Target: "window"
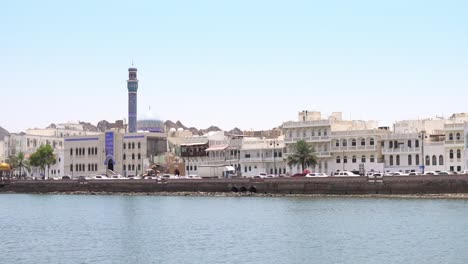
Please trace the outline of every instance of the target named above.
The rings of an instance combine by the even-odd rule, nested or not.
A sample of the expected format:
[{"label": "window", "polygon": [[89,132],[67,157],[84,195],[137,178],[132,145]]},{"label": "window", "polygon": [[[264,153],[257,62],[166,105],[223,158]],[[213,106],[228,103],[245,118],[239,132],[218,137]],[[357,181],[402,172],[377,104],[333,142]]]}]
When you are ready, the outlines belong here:
[{"label": "window", "polygon": [[393,148],[393,141],[389,141],[389,147],[390,149]]},{"label": "window", "polygon": [[419,140],[415,140],[415,147],[418,148],[419,146]]},{"label": "window", "polygon": [[195,170],[197,170],[197,166],[195,164],[194,169]]},{"label": "window", "polygon": [[461,171],[461,166],[457,166],[457,170],[458,172]]},{"label": "window", "polygon": [[124,152],[123,156],[123,160],[126,160],[126,154]]},{"label": "window", "polygon": [[137,168],[139,172],[141,170],[141,166],[142,165],[138,164],[138,168]]},{"label": "window", "polygon": [[249,166],[249,171],[251,171],[251,166]]},{"label": "window", "polygon": [[245,156],[245,158],[250,158],[250,153],[246,153]]},{"label": "window", "polygon": [[124,163],[123,168],[124,172],[126,169],[126,165]]},{"label": "window", "polygon": [[453,139],[453,135],[451,132],[449,135],[449,140],[452,141]]},{"label": "window", "polygon": [[365,139],[361,139],[361,146],[365,146]]},{"label": "window", "polygon": [[324,131],[323,135],[326,136],[327,136],[327,130],[324,130]]},{"label": "window", "polygon": [[364,154],[361,158],[361,162],[364,163],[366,162],[366,157]]},{"label": "window", "polygon": [[374,139],[372,137],[370,140],[370,145],[372,145],[373,147],[374,143]]},{"label": "window", "polygon": [[321,132],[323,131],[319,130],[318,132],[318,136],[321,136]]},{"label": "window", "polygon": [[456,136],[456,140],[460,140],[461,138],[460,133],[457,133]]},{"label": "window", "polygon": [[370,158],[370,162],[373,163],[375,162],[375,158],[374,155],[371,155]]},{"label": "window", "polygon": [[132,164],[132,170],[135,170],[135,166],[136,165]]},{"label": "window", "polygon": [[450,166],[450,171],[454,171],[454,166]]},{"label": "window", "polygon": [[449,158],[452,159],[454,158],[454,153],[452,149],[451,149],[449,153]]},{"label": "window", "polygon": [[136,154],[132,153],[132,160],[135,160],[135,155]]},{"label": "window", "polygon": [[91,155],[91,149],[92,148],[88,147],[88,155]]},{"label": "window", "polygon": [[141,158],[141,154],[139,152],[138,154],[138,160],[142,159]]},{"label": "window", "polygon": [[408,147],[411,148],[412,146],[412,141],[410,140],[408,140]]},{"label": "window", "polygon": [[88,164],[88,171],[91,171],[91,164]]},{"label": "window", "polygon": [[434,154],[432,157],[432,165],[435,166],[437,165],[437,158]]},{"label": "window", "polygon": [[78,168],[79,168],[77,163],[76,165],[75,163],[75,171],[79,171]]},{"label": "window", "polygon": [[351,144],[352,146],[356,146],[356,140],[354,139],[352,139]]},{"label": "window", "polygon": [[443,155],[440,155],[439,158],[439,165],[444,165],[444,159]]},{"label": "window", "polygon": [[311,132],[312,137],[313,136],[315,136],[315,131],[313,129]]},{"label": "window", "polygon": [[347,163],[347,156],[344,156],[343,159],[343,163]]},{"label": "window", "polygon": [[356,163],[357,159],[356,160],[356,156],[352,156],[352,163]]},{"label": "window", "polygon": [[416,154],[415,157],[415,163],[416,165],[420,165],[420,161],[419,154]]},{"label": "window", "polygon": [[98,150],[96,146],[95,149],[95,155],[97,155]]},{"label": "window", "polygon": [[247,172],[247,167],[244,167],[244,170],[246,174]]},{"label": "window", "polygon": [[399,166],[400,164],[400,155],[396,155],[396,165]]},{"label": "window", "polygon": [[73,172],[73,164],[71,164],[70,167],[70,171]]},{"label": "window", "polygon": [[306,131],[303,131],[303,137],[304,137],[308,136],[306,135]]},{"label": "window", "polygon": [[429,155],[426,155],[425,160],[425,165],[428,166],[430,165],[430,159]]},{"label": "window", "polygon": [[412,155],[408,155],[408,165],[411,166],[412,164]]},{"label": "window", "polygon": [[336,159],[336,163],[341,163],[341,161],[340,156],[337,156]]},{"label": "window", "polygon": [[347,142],[344,138],[344,140],[342,140],[342,146],[345,147],[347,146]]},{"label": "window", "polygon": [[73,156],[73,149],[70,149],[70,156]]},{"label": "window", "polygon": [[189,166],[187,164],[186,169],[188,172],[189,170]]},{"label": "window", "polygon": [[459,148],[457,151],[457,159],[461,159],[461,151]]},{"label": "window", "polygon": [[390,162],[389,160],[390,166],[393,166],[394,161],[393,156],[394,155],[390,155]]},{"label": "window", "polygon": [[126,149],[126,143],[123,143],[123,149]]},{"label": "window", "polygon": [[338,140],[336,140],[336,147],[339,147],[340,145],[340,141]]},{"label": "window", "polygon": [[139,141],[138,143],[138,149],[142,148],[141,147],[141,143]]}]

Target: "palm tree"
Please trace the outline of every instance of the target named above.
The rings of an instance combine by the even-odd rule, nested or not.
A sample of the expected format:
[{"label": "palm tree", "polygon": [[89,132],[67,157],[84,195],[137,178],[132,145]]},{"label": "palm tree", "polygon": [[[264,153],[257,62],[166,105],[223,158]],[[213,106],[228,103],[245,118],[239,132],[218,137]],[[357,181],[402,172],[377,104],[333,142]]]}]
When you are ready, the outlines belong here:
[{"label": "palm tree", "polygon": [[17,156],[16,155],[17,166],[20,170],[19,178],[23,176],[23,169],[26,169],[29,173],[30,169],[29,163],[28,161],[25,157],[25,154],[23,152],[19,152]]},{"label": "palm tree", "polygon": [[311,144],[309,144],[304,140],[299,140],[293,145],[293,149],[292,154],[290,154],[287,158],[287,163],[289,166],[296,165],[300,164],[302,167],[302,171],[303,171],[308,167],[314,167],[318,164],[318,159],[315,153],[315,150]]}]

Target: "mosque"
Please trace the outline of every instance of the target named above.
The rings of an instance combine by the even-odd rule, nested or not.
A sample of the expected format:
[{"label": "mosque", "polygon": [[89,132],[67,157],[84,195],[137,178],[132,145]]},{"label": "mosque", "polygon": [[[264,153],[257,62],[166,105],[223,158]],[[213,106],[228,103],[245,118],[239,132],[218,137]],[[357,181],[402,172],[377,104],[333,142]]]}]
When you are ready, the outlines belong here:
[{"label": "mosque", "polygon": [[149,167],[157,157],[163,155],[167,149],[167,140],[164,129],[164,123],[160,120],[153,118],[150,110],[141,120],[137,120],[138,96],[139,81],[137,77],[137,68],[132,66],[128,70],[127,90],[128,92],[128,126],[126,133],[110,130],[98,135],[78,136],[66,137],[64,141],[64,169],[65,175],[69,175],[75,178],[79,176],[90,176],[98,174],[119,174],[125,176],[137,175],[143,172],[145,168]]}]

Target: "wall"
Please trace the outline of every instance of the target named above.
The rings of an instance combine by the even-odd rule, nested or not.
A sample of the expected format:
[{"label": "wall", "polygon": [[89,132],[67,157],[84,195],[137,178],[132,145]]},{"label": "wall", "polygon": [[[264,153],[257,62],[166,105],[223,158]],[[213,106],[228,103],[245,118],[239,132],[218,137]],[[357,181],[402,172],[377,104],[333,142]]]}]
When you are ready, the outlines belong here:
[{"label": "wall", "polygon": [[366,177],[344,177],[310,178],[293,179],[289,178],[265,179],[225,179],[181,180],[169,180],[165,182],[153,180],[122,180],[114,181],[110,180],[68,181],[18,181],[7,184],[0,184],[0,192],[35,193],[60,192],[86,191],[97,192],[213,192],[231,192],[234,188],[241,192],[243,188],[247,190],[254,187],[256,192],[276,194],[421,194],[458,193],[468,193],[468,175],[428,176],[398,176],[384,177],[381,183],[371,181]]}]

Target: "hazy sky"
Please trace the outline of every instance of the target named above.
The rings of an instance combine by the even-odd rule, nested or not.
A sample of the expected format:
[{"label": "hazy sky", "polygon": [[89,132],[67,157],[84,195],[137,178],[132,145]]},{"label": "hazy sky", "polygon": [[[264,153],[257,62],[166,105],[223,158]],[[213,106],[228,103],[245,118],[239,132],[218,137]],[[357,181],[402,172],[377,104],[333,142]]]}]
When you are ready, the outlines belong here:
[{"label": "hazy sky", "polygon": [[110,121],[127,118],[127,70],[133,59],[139,70],[139,115],[144,115],[150,105],[155,115],[162,119],[180,120],[188,126],[206,127],[213,124],[227,130],[235,126],[245,129],[265,129],[280,125],[283,121],[296,120],[298,110],[321,110],[325,116],[334,111],[342,111],[345,118],[379,120],[383,126],[395,120],[448,115],[454,112],[468,112],[468,1],[410,1],[404,0],[382,1],[241,0],[229,1],[214,0],[180,1],[2,1],[0,21],[1,126],[12,132],[73,120],[96,122],[103,119]]}]

